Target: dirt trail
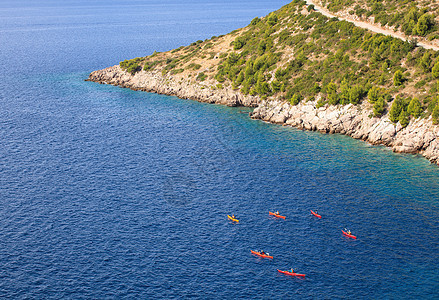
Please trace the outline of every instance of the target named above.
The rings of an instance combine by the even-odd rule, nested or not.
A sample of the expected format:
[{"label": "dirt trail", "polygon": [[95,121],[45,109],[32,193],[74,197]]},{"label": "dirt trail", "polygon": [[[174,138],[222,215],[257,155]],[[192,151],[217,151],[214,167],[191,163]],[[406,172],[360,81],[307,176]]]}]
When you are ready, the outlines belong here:
[{"label": "dirt trail", "polygon": [[[335,17],[341,20],[344,20],[352,23],[357,26],[374,32],[379,33],[397,38],[405,41],[408,39],[404,35],[389,29],[384,28],[367,22],[355,20],[351,18],[348,18],[343,16],[339,16],[328,11],[328,10],[317,4],[312,0],[305,0],[308,5],[314,5],[316,11],[330,18]],[[419,46],[428,49],[432,49],[439,52],[439,47],[423,41],[418,41],[417,44]]]}]

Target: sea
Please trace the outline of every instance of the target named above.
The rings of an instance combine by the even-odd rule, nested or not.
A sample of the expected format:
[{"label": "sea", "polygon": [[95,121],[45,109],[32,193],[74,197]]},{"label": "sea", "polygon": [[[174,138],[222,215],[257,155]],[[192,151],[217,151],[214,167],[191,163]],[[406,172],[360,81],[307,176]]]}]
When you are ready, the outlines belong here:
[{"label": "sea", "polygon": [[[384,147],[371,145],[345,136],[303,131],[249,119],[250,108],[233,108],[126,89],[84,81],[90,72],[117,64],[123,60],[169,50],[246,26],[256,16],[261,17],[285,5],[289,1],[209,0],[117,0],[113,1],[95,0],[1,0],[0,8],[0,298],[5,299],[320,299],[439,299],[439,168],[421,156],[395,153]],[[261,249],[269,252],[273,259],[258,258],[249,252]],[[291,270],[307,275],[303,278],[283,275],[276,270]],[[342,236],[343,229],[350,229],[357,239]],[[286,219],[275,219],[268,211],[279,211]],[[226,216],[234,214],[239,220],[238,224],[231,223]],[[322,219],[314,217],[309,210],[317,210]]]}]

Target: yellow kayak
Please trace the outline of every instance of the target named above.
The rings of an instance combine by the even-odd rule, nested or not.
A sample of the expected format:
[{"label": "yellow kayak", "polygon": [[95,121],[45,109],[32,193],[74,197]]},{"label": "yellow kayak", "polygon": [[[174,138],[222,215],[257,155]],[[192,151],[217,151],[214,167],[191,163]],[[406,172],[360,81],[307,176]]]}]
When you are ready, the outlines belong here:
[{"label": "yellow kayak", "polygon": [[231,220],[231,221],[239,223],[239,220],[232,217],[233,216],[227,215],[229,217],[227,218]]}]

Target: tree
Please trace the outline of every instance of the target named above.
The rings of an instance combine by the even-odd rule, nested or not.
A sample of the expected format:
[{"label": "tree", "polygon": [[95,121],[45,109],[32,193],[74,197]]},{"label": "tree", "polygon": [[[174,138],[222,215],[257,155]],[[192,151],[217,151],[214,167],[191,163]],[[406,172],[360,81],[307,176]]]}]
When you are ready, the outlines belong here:
[{"label": "tree", "polygon": [[403,108],[400,114],[398,119],[402,127],[405,128],[409,123],[409,115]]},{"label": "tree", "polygon": [[244,73],[244,72],[245,71],[241,70],[236,80],[236,83],[239,85],[243,82],[245,78]]},{"label": "tree", "polygon": [[317,82],[315,82],[313,87],[312,90],[313,93],[318,94],[321,90],[321,88]]},{"label": "tree", "polygon": [[439,78],[439,59],[435,64],[432,69],[432,76],[435,78]]},{"label": "tree", "polygon": [[261,21],[259,17],[254,17],[256,18],[253,18],[250,24],[254,26],[255,25],[259,23]]},{"label": "tree", "polygon": [[422,57],[419,62],[419,64],[424,71],[425,72],[429,72],[432,60],[431,62],[430,52],[426,52]]},{"label": "tree", "polygon": [[399,120],[399,116],[403,108],[403,106],[402,99],[399,97],[397,97],[392,104],[392,105],[389,112],[389,118],[393,123],[397,123]]},{"label": "tree", "polygon": [[265,41],[264,40],[260,42],[257,49],[258,53],[258,55],[263,55],[265,52],[267,48],[267,45]]},{"label": "tree", "polygon": [[260,95],[266,95],[270,93],[270,88],[269,84],[265,81],[265,76],[264,76],[261,71],[258,75],[258,79],[255,87],[255,91]]},{"label": "tree", "polygon": [[403,84],[404,80],[403,74],[401,70],[397,70],[394,75],[393,80],[395,86],[399,86]]},{"label": "tree", "polygon": [[246,62],[245,73],[245,77],[247,78],[251,77],[254,73],[253,68],[253,62],[250,60]]},{"label": "tree", "polygon": [[290,103],[293,105],[297,105],[301,100],[301,96],[299,94],[295,93],[294,94],[290,100]]},{"label": "tree", "polygon": [[351,87],[349,91],[349,99],[350,103],[354,104],[358,104],[362,96],[363,92],[362,86],[356,85],[352,87]]},{"label": "tree", "polygon": [[432,112],[432,118],[433,124],[438,124],[439,122],[439,105],[436,105]]},{"label": "tree", "polygon": [[381,117],[383,114],[385,110],[386,104],[386,102],[383,97],[379,97],[375,102],[373,106],[373,112],[375,117]]},{"label": "tree", "polygon": [[432,15],[428,14],[424,14],[419,18],[415,28],[416,29],[416,33],[421,36],[425,36],[433,24],[433,20]]},{"label": "tree", "polygon": [[135,63],[130,65],[129,66],[126,70],[128,72],[132,74],[133,75],[138,71],[141,69],[139,65]]},{"label": "tree", "polygon": [[337,92],[337,85],[334,83],[332,82],[327,85],[326,90],[328,98],[329,104],[333,105],[337,105],[339,101],[339,98]]},{"label": "tree", "polygon": [[340,103],[344,105],[347,104],[349,104],[350,100],[349,101],[350,93],[350,89],[348,84],[346,80],[344,78],[340,86]]},{"label": "tree", "polygon": [[278,16],[276,14],[272,14],[268,17],[267,24],[271,26],[272,26],[276,24],[278,20]]},{"label": "tree", "polygon": [[408,114],[409,114],[415,118],[415,119],[419,117],[423,111],[422,108],[421,104],[418,98],[414,97],[410,102],[407,109]]},{"label": "tree", "polygon": [[282,83],[276,79],[272,81],[271,84],[272,91],[275,93],[279,91],[280,91]]},{"label": "tree", "polygon": [[368,94],[368,98],[370,103],[374,103],[378,100],[379,96],[379,91],[381,90],[375,86],[374,86],[369,90]]},{"label": "tree", "polygon": [[245,41],[243,37],[237,37],[233,43],[234,49],[234,50],[238,50],[242,48],[245,44]]}]

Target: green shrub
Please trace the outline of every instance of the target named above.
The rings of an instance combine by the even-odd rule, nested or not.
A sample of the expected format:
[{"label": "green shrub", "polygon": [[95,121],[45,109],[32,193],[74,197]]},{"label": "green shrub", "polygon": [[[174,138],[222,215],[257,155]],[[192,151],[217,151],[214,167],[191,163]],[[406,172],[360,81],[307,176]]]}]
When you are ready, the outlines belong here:
[{"label": "green shrub", "polygon": [[200,64],[192,63],[190,64],[185,68],[188,69],[197,70],[201,68],[202,66]]},{"label": "green shrub", "polygon": [[270,26],[274,26],[278,21],[278,16],[276,14],[272,13],[268,18],[267,23]]},{"label": "green shrub", "polygon": [[368,95],[368,99],[370,103],[374,103],[378,100],[380,92],[379,88],[378,88],[374,86],[369,90]]},{"label": "green shrub", "polygon": [[132,74],[133,75],[137,72],[141,70],[141,67],[137,64],[132,64],[125,70],[128,72]]},{"label": "green shrub", "polygon": [[432,69],[432,74],[433,78],[439,78],[439,59],[435,64]]},{"label": "green shrub", "polygon": [[313,88],[312,87],[312,92],[315,94],[319,93],[321,90],[321,89],[320,85],[316,82],[315,81]]},{"label": "green shrub", "polygon": [[300,94],[295,93],[292,97],[291,96],[290,103],[293,105],[297,105],[299,102],[300,104],[301,98]]},{"label": "green shrub", "polygon": [[172,75],[184,72],[184,69],[180,68],[181,69],[175,69],[170,72]]},{"label": "green shrub", "polygon": [[233,42],[233,44],[234,50],[238,50],[242,48],[245,44],[246,42],[244,38],[242,37],[237,37]]},{"label": "green shrub", "polygon": [[261,19],[257,17],[253,18],[250,24],[250,25],[254,25],[253,26],[257,24],[261,21]]},{"label": "green shrub", "polygon": [[204,81],[207,77],[207,75],[203,72],[201,72],[197,75],[196,80],[200,81]]},{"label": "green shrub", "polygon": [[149,71],[155,68],[155,66],[159,64],[161,62],[157,61],[147,61],[149,62],[145,62],[143,69],[146,71]]},{"label": "green shrub", "polygon": [[278,80],[276,79],[271,82],[271,88],[274,93],[279,92],[281,89],[282,83]]},{"label": "green shrub", "polygon": [[326,103],[326,101],[322,98],[321,98],[317,101],[316,108],[318,108],[323,107]]}]

